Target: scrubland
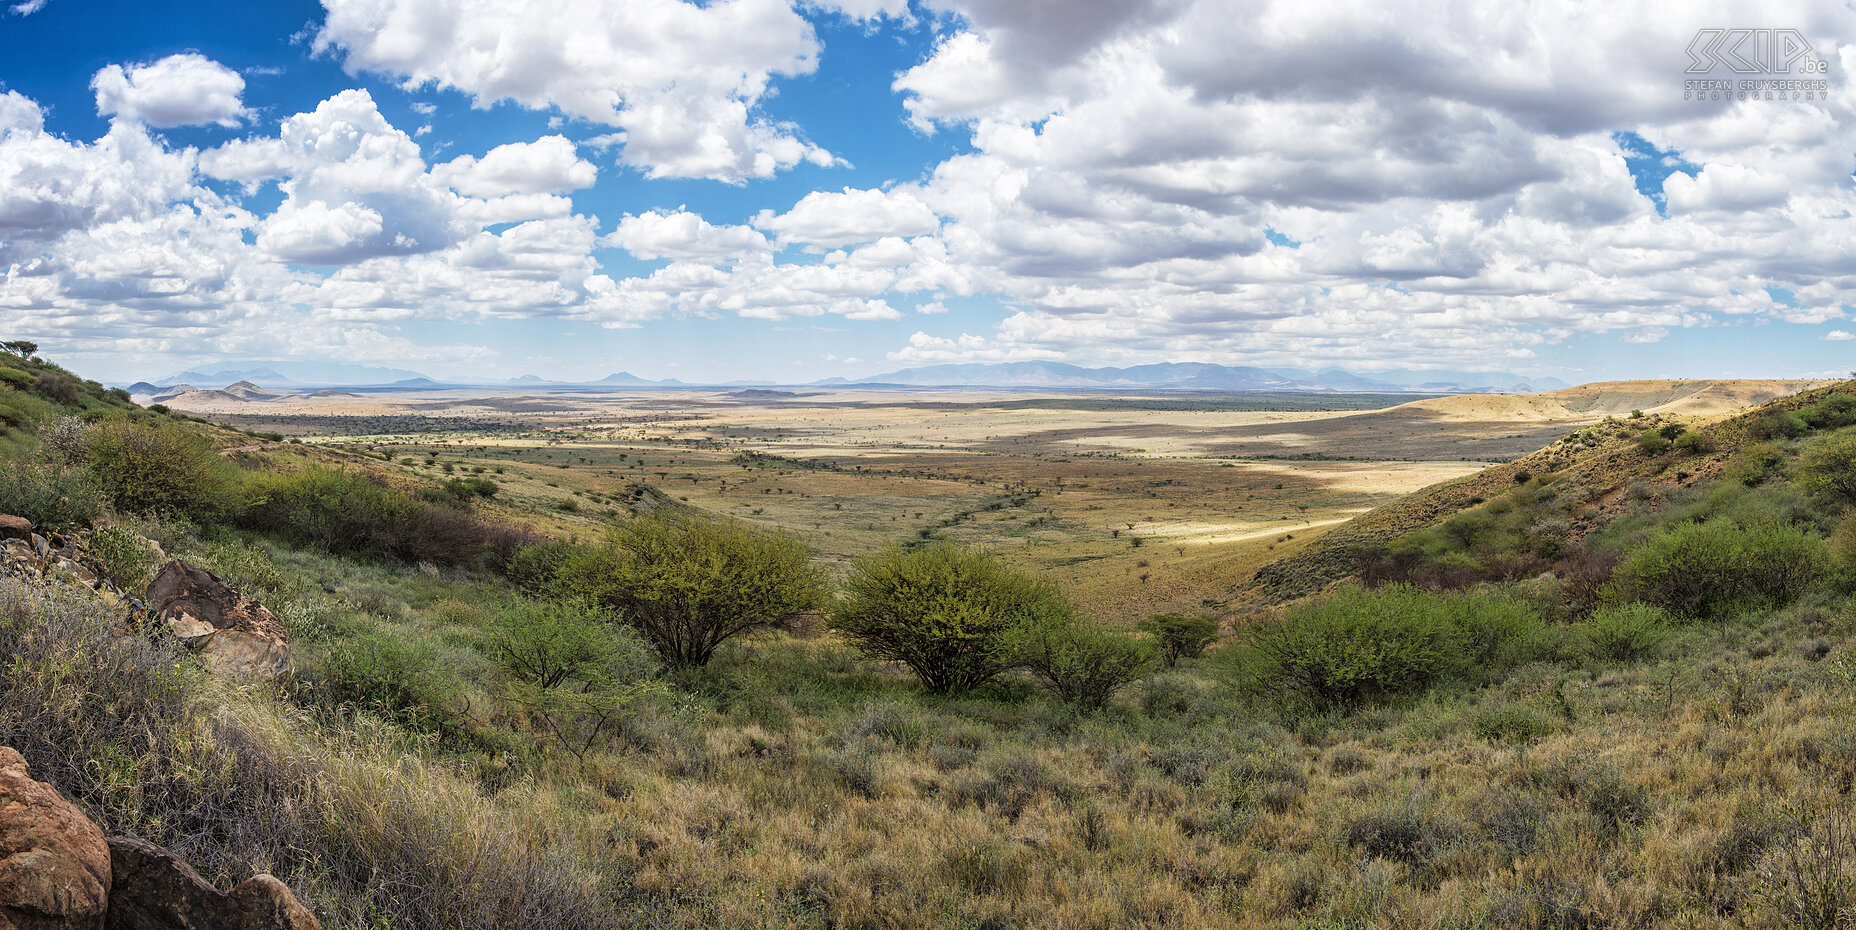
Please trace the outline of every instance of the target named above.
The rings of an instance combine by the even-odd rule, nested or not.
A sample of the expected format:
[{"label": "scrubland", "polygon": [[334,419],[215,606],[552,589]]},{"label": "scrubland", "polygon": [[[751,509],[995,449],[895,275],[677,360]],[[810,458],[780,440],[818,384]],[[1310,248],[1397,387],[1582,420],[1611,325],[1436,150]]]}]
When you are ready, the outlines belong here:
[{"label": "scrubland", "polygon": [[[1654,413],[1558,425],[1539,451],[1496,467],[1427,474],[1416,496],[1350,489],[1338,471],[1363,464],[1146,457],[1103,449],[873,459],[578,435],[516,440],[367,436],[331,449],[270,441],[115,405],[39,400],[91,424],[11,431],[0,509],[149,539],[265,600],[296,639],[296,676],[282,687],[217,681],[158,639],[119,636],[118,618],[76,589],[0,581],[0,738],[107,825],[170,845],[217,879],[274,870],[334,927],[1845,927],[1856,917],[1855,739],[1856,523],[1851,522],[1856,396],[1835,385],[1712,421]],[[1138,661],[1099,709],[1049,687],[1016,651],[960,653],[1001,670],[964,688],[931,686],[906,663],[874,659],[845,606],[893,566],[935,553],[970,553],[1009,605],[951,602],[930,623],[956,640],[1047,627],[1059,643]],[[768,589],[807,607],[726,638],[705,663],[675,659],[635,621],[666,601],[634,579],[657,531],[737,513],[740,536],[708,554],[809,582]],[[1341,533],[1297,529],[1176,549],[1162,528],[1304,514],[1372,510]],[[1223,635],[1200,654],[1166,662],[1135,621],[1164,610],[1217,616]],[[107,431],[163,439],[190,479],[177,486],[105,456]],[[651,577],[700,578],[703,563],[671,544]],[[102,552],[113,577],[145,576],[148,558],[130,545]],[[810,570],[778,561],[766,540],[814,547]],[[686,615],[718,601],[692,581]]]}]

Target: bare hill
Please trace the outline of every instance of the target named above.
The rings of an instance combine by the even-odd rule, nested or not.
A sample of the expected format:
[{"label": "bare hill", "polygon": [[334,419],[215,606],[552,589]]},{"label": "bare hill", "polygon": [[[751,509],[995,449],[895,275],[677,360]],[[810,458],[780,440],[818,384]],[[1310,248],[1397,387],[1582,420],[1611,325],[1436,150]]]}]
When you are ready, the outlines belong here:
[{"label": "bare hill", "polygon": [[1648,380],[1597,382],[1545,393],[1510,395],[1461,395],[1415,401],[1392,409],[1396,411],[1423,411],[1445,420],[1531,422],[1596,420],[1608,416],[1624,416],[1633,410],[1687,416],[1720,416],[1831,383],[1817,380]]},{"label": "bare hill", "polygon": [[276,398],[278,394],[249,381],[239,381],[220,390],[224,393],[246,400],[268,400]]},{"label": "bare hill", "polygon": [[220,407],[242,405],[250,402],[248,398],[243,397],[220,390],[191,390],[183,393],[155,398],[156,402],[169,406],[187,410],[202,410]]}]

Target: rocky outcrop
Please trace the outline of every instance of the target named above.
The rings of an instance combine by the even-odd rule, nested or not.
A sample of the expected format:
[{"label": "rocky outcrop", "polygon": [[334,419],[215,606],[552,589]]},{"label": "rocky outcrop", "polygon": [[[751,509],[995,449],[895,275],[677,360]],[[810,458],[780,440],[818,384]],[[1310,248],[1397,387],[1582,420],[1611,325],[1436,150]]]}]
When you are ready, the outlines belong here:
[{"label": "rocky outcrop", "polygon": [[[224,584],[216,575],[180,560],[170,560],[148,588],[145,599],[115,586],[91,554],[85,533],[35,533],[30,521],[0,514],[0,531],[8,527],[24,533],[24,537],[7,538],[0,532],[0,575],[80,585],[91,589],[104,605],[113,610],[124,636],[149,632],[173,635],[211,669],[225,675],[274,681],[289,672],[291,639],[276,618],[257,601]],[[157,544],[143,539],[151,558],[165,558]]]},{"label": "rocky outcrop", "polygon": [[291,653],[290,637],[275,617],[256,600],[238,593],[210,572],[177,559],[169,562],[147,589],[146,602],[155,619],[214,670],[232,676],[277,680],[288,671]]},{"label": "rocky outcrop", "polygon": [[50,786],[31,778],[26,761],[13,749],[0,746],[0,930],[98,930],[103,927],[111,885],[111,856],[101,830]]},{"label": "rocky outcrop", "polygon": [[319,922],[283,883],[271,875],[259,874],[224,894],[163,847],[123,835],[106,839],[100,829],[54,788],[31,778],[26,761],[13,749],[0,746],[0,930],[321,930]]},{"label": "rocky outcrop", "polygon": [[[89,552],[87,537],[81,533],[36,532],[33,524],[27,518],[0,514],[0,577],[9,576],[54,580],[66,583],[76,583],[91,588],[108,607],[131,602],[135,599],[104,578]],[[153,551],[160,548],[153,543],[147,542]]]},{"label": "rocky outcrop", "polygon": [[192,867],[155,844],[127,837],[111,837],[108,843],[114,889],[110,892],[107,922],[107,930],[320,930],[320,924],[283,883],[269,875],[256,875],[225,894],[203,879]]},{"label": "rocky outcrop", "polygon": [[35,525],[28,518],[5,514],[0,514],[0,540],[16,539],[21,540],[28,540],[31,536]]}]

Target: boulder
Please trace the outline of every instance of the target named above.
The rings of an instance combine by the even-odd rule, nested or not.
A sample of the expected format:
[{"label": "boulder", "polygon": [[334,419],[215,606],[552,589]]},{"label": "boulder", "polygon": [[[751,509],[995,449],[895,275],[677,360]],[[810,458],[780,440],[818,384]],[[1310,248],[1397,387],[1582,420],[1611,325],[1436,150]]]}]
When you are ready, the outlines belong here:
[{"label": "boulder", "polygon": [[50,786],[32,779],[25,761],[14,749],[0,747],[0,930],[98,930],[103,926],[111,884],[111,856],[100,829]]},{"label": "boulder", "polygon": [[210,572],[177,559],[169,562],[149,585],[145,600],[155,619],[205,661],[210,669],[232,676],[276,680],[288,671],[291,653],[290,639],[280,622],[256,600],[242,595]]},{"label": "boulder", "polygon": [[30,519],[14,515],[0,514],[0,540],[9,539],[29,539],[33,533],[34,525]]},{"label": "boulder", "polygon": [[107,923],[108,930],[320,930],[320,923],[282,882],[270,875],[257,875],[240,884],[229,894],[220,892],[187,864],[161,847],[138,839],[120,836],[107,840],[114,885],[109,900]]}]

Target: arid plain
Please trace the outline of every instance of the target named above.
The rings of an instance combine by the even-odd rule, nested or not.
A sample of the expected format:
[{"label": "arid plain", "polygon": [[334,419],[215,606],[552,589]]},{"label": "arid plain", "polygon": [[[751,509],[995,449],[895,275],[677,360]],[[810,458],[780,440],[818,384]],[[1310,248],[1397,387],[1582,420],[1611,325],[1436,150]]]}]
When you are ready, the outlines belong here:
[{"label": "arid plain", "polygon": [[[308,394],[199,392],[170,399],[169,405],[219,422],[356,453],[357,466],[427,475],[484,474],[500,484],[497,508],[553,534],[590,537],[622,506],[688,506],[790,531],[807,539],[834,566],[894,543],[937,535],[990,547],[1016,566],[1059,584],[1099,621],[1126,626],[1156,611],[1239,608],[1254,568],[1302,548],[1342,522],[1423,487],[1534,451],[1574,428],[1637,410],[1704,420],[1814,386],[1808,381],[1642,381],[1593,384],[1545,394],[1419,398],[1397,395],[1296,394],[1146,395],[910,390],[719,389],[612,392],[523,389]],[[292,443],[259,443],[234,454],[287,459]]]}]

